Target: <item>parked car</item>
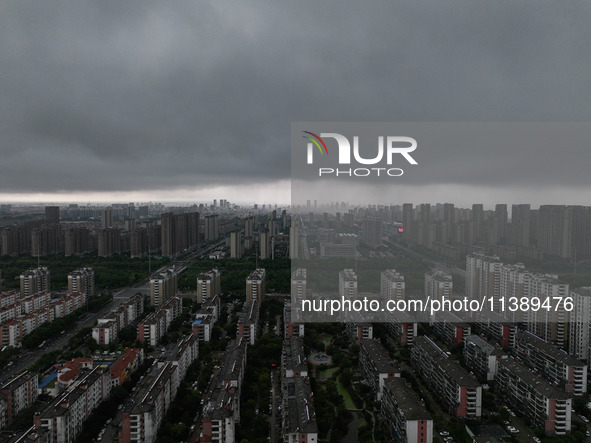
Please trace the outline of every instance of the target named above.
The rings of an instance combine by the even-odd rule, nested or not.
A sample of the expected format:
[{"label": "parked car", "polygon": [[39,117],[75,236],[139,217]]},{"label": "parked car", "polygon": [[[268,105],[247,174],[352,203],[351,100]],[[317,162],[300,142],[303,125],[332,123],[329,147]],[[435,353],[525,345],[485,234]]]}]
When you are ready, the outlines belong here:
[{"label": "parked car", "polygon": [[509,432],[514,434],[519,433],[519,429],[518,431],[515,427],[511,426],[507,426],[507,429]]}]

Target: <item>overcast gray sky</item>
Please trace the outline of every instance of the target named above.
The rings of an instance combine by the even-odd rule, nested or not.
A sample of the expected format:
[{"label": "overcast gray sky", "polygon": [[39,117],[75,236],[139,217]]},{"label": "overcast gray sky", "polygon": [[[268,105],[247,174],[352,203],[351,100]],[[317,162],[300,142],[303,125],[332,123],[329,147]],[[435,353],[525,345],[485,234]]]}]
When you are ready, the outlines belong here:
[{"label": "overcast gray sky", "polygon": [[[589,62],[591,6],[589,2],[494,1],[299,2],[153,1],[68,0],[51,2],[19,1],[0,3],[0,200],[207,200],[224,197],[234,201],[288,201],[290,197],[290,123],[300,121],[589,121],[591,116],[591,66]],[[538,167],[515,167],[519,156],[509,159],[512,172],[496,182],[492,173],[463,174],[481,153],[476,146],[464,169],[459,158],[441,156],[455,171],[424,185],[425,196],[433,198],[435,189],[465,189],[444,200],[453,202],[499,200],[506,194],[521,200],[540,198],[543,186],[553,204],[565,196],[585,205],[591,179],[582,166],[591,164],[590,146],[569,146],[562,157],[544,152],[539,155],[562,163],[552,171],[553,180],[545,180]],[[487,187],[478,190],[483,178]]]}]

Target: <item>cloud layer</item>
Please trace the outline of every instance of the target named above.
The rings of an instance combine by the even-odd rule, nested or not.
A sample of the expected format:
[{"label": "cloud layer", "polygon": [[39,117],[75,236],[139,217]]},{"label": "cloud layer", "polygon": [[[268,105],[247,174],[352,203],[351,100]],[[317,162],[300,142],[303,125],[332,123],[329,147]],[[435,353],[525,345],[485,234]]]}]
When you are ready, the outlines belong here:
[{"label": "cloud layer", "polygon": [[[469,2],[428,1],[398,2],[250,2],[154,1],[130,2],[66,0],[57,2],[5,2],[0,5],[0,153],[0,190],[5,194],[77,192],[150,192],[275,183],[290,176],[290,123],[294,121],[588,121],[591,116],[591,66],[587,60],[591,39],[587,26],[591,13],[591,4],[580,2],[541,3],[532,1]],[[570,147],[559,180],[566,185],[588,187],[589,179],[569,172],[568,164],[581,165],[589,147]],[[536,184],[535,170],[520,169],[518,184]],[[455,174],[458,184],[469,184],[483,178]],[[476,152],[481,160],[492,153]]]}]

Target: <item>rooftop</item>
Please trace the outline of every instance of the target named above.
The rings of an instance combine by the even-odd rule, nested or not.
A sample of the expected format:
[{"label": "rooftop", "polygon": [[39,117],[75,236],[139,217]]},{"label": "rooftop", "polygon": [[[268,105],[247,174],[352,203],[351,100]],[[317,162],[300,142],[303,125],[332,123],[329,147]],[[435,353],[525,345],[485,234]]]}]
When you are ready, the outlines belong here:
[{"label": "rooftop", "polygon": [[32,379],[36,379],[37,375],[26,371],[16,376],[9,380],[1,386],[1,390],[14,391],[27,382]]},{"label": "rooftop", "polygon": [[475,335],[469,335],[464,338],[466,343],[470,342],[477,346],[480,350],[489,355],[493,355],[502,354],[502,350],[501,350],[488,342],[479,336]]},{"label": "rooftop", "polygon": [[392,394],[399,408],[403,413],[407,421],[408,420],[433,420],[423,403],[421,403],[419,397],[411,387],[407,385],[407,383],[405,379],[398,377],[385,379],[385,384]]},{"label": "rooftop", "polygon": [[257,268],[248,276],[247,281],[252,280],[263,280],[265,277],[266,273],[264,268]]},{"label": "rooftop", "polygon": [[377,341],[365,339],[362,339],[360,344],[362,352],[366,352],[374,363],[379,373],[400,373],[400,368],[386,353],[384,348]]},{"label": "rooftop", "polygon": [[311,433],[318,433],[318,429],[317,425],[313,399],[313,395],[308,377],[296,377],[288,379],[287,385],[292,384],[288,389],[288,403],[286,412],[288,420],[287,425],[287,429],[289,433],[298,433],[302,434]]},{"label": "rooftop", "polygon": [[167,362],[160,366],[153,366],[139,385],[135,395],[126,403],[124,410],[132,414],[140,414],[152,410],[155,405],[154,400],[161,394],[166,383],[178,367],[169,362]]},{"label": "rooftop", "polygon": [[498,364],[500,369],[504,367],[521,380],[533,388],[538,392],[548,398],[561,399],[567,399],[572,398],[572,395],[563,391],[552,385],[541,376],[541,374],[537,374],[533,372],[525,366],[512,359],[508,359],[506,360],[499,360]]},{"label": "rooftop", "polygon": [[425,336],[419,336],[415,338],[414,345],[419,347],[425,351],[441,368],[447,377],[454,381],[458,386],[462,386],[470,388],[476,388],[481,386],[477,380],[468,374],[468,373],[460,364],[449,359],[448,355],[443,351],[431,340]]},{"label": "rooftop", "polygon": [[283,367],[284,370],[291,370],[300,372],[307,370],[306,356],[305,356],[303,344],[303,340],[294,336],[289,339],[285,339],[283,343],[283,349],[282,353]]},{"label": "rooftop", "polygon": [[528,332],[519,331],[516,335],[516,343],[523,342],[527,343],[533,346],[543,353],[562,363],[573,366],[582,366],[586,364],[578,360],[564,351],[561,350],[555,346]]}]

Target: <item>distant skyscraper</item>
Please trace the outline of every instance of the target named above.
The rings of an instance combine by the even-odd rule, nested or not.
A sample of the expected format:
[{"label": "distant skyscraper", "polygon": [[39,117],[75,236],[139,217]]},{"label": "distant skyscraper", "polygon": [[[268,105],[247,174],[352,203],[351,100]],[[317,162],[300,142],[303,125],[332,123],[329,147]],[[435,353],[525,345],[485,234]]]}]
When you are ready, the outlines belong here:
[{"label": "distant skyscraper", "polygon": [[108,257],[112,256],[121,252],[121,234],[118,228],[109,228],[107,229],[101,229],[97,231],[97,241],[98,257]]},{"label": "distant skyscraper", "polygon": [[572,257],[572,213],[567,206],[555,205],[542,205],[539,209],[538,234],[538,247],[547,254],[556,255],[568,259]]},{"label": "distant skyscraper", "polygon": [[59,224],[53,224],[51,225],[45,225],[38,228],[33,228],[31,231],[31,252],[33,256],[44,256],[57,254],[63,252],[64,248],[64,234]]},{"label": "distant skyscraper", "polygon": [[530,213],[531,209],[529,204],[520,204],[516,205],[512,205],[511,218],[511,243],[518,246],[528,247],[530,242]]},{"label": "distant skyscraper", "polygon": [[266,259],[271,258],[271,237],[269,231],[264,231],[259,233],[259,255],[260,259]]},{"label": "distant skyscraper", "polygon": [[496,204],[495,207],[494,221],[495,241],[490,243],[495,243],[506,244],[507,240],[507,225],[508,221],[507,204]]},{"label": "distant skyscraper", "polygon": [[414,227],[413,222],[413,203],[404,203],[403,206],[403,228],[404,230],[403,235],[403,239],[408,242],[414,241],[413,234]]},{"label": "distant skyscraper", "polygon": [[230,233],[230,258],[242,258],[244,253],[244,249],[242,241],[242,231],[234,231]]},{"label": "distant skyscraper", "polygon": [[65,256],[83,255],[92,251],[93,249],[93,240],[90,235],[90,231],[84,227],[73,227],[67,229],[64,234],[64,242]]},{"label": "distant skyscraper", "polygon": [[244,220],[244,233],[245,237],[252,237],[254,234],[254,217],[250,216]]},{"label": "distant skyscraper", "polygon": [[451,243],[455,241],[455,210],[454,205],[449,203],[445,203],[443,207],[443,219],[441,241],[445,243]]},{"label": "distant skyscraper", "polygon": [[209,242],[217,240],[219,237],[219,218],[217,214],[213,215],[208,215],[205,217],[204,228],[204,235],[205,241]]},{"label": "distant skyscraper", "polygon": [[102,228],[105,229],[113,227],[113,212],[112,207],[106,207],[102,212]]},{"label": "distant skyscraper", "polygon": [[199,212],[193,212],[189,213],[182,213],[178,214],[168,213],[161,214],[161,243],[162,255],[170,257],[186,249],[198,246],[199,242]]},{"label": "distant skyscraper", "polygon": [[125,231],[130,232],[132,232],[136,227],[136,220],[132,218],[126,218],[124,222]]},{"label": "distant skyscraper", "polygon": [[45,209],[45,220],[47,224],[58,224],[60,220],[60,210],[59,206],[46,206]]},{"label": "distant skyscraper", "polygon": [[484,225],[484,213],[482,204],[472,204],[472,216],[473,236],[472,241],[475,242],[484,241],[484,231],[483,233]]},{"label": "distant skyscraper", "polygon": [[382,241],[382,222],[380,218],[374,217],[369,217],[364,219],[362,230],[362,242],[370,246],[375,247],[381,245]]},{"label": "distant skyscraper", "polygon": [[130,243],[130,254],[131,258],[138,258],[147,257],[150,251],[149,245],[148,230],[145,228],[142,227],[134,229],[129,235]]}]

